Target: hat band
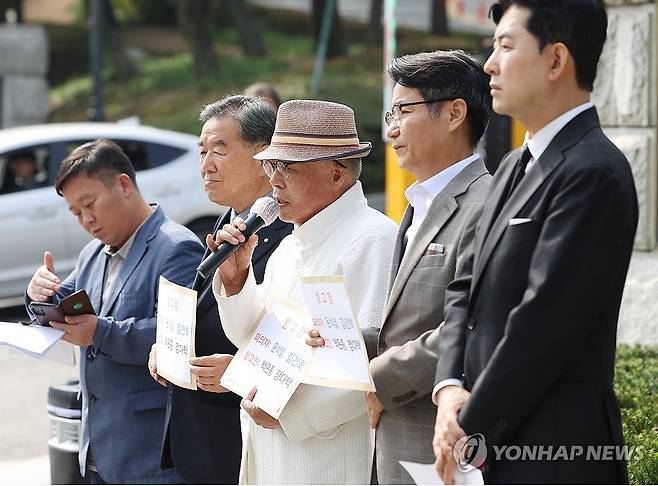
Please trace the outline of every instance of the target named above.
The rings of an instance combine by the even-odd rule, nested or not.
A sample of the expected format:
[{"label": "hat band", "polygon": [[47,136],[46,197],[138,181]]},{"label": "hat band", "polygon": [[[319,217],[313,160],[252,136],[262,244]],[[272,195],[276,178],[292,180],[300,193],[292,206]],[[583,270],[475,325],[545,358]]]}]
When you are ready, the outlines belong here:
[{"label": "hat band", "polygon": [[314,138],[291,136],[274,135],[272,138],[272,143],[291,144],[321,146],[359,146],[359,139],[355,137],[345,138]]}]

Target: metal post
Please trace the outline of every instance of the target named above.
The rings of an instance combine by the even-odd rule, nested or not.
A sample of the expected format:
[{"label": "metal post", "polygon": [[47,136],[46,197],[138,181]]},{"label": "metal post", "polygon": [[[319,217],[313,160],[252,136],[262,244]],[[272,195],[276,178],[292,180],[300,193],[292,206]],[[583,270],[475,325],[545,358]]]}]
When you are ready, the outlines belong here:
[{"label": "metal post", "polygon": [[[406,200],[404,196],[405,189],[414,182],[415,178],[410,172],[399,168],[396,153],[387,139],[385,134],[386,128],[384,121],[384,114],[390,107],[393,88],[393,83],[388,74],[384,73],[384,83],[382,125],[382,137],[385,143],[385,196],[386,214],[397,222],[401,221],[406,205]],[[386,0],[384,14],[384,67],[388,65],[389,61],[396,56],[396,25],[395,12],[397,5],[397,0]]]},{"label": "metal post", "polygon": [[316,95],[319,89],[323,73],[323,70],[329,43],[333,22],[333,15],[335,3],[335,0],[328,0],[325,5],[319,39],[318,47],[316,52],[313,75],[309,91],[311,96]]},{"label": "metal post", "polygon": [[89,41],[91,72],[93,87],[93,93],[89,100],[88,118],[92,121],[105,121],[104,107],[104,103],[102,91],[102,80],[101,76],[102,64],[102,15],[99,0],[90,0],[89,5],[90,10],[89,14],[90,34]]}]

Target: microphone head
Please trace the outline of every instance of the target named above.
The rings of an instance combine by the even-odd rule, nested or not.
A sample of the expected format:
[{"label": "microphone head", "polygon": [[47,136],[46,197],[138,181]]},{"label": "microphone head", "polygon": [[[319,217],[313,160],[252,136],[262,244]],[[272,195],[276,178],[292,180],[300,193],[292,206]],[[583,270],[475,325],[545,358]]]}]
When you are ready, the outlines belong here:
[{"label": "microphone head", "polygon": [[279,217],[279,207],[274,199],[266,196],[256,200],[251,207],[250,214],[255,214],[263,220],[266,227]]}]

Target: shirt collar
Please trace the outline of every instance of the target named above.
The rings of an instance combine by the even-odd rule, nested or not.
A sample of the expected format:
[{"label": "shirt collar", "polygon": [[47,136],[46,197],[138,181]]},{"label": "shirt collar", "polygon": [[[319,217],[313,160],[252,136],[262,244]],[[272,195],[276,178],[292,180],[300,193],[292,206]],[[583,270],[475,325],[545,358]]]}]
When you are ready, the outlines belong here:
[{"label": "shirt collar", "polygon": [[467,158],[455,163],[436,174],[422,183],[414,182],[410,187],[405,190],[405,196],[410,205],[416,210],[424,210],[445,187],[467,166],[474,161],[479,159],[479,154],[473,154]]},{"label": "shirt collar", "polygon": [[531,138],[526,134],[526,143],[534,160],[538,160],[556,135],[572,120],[578,115],[586,110],[595,107],[591,102],[586,102],[564,113],[553,120],[541,129]]},{"label": "shirt collar", "polygon": [[292,235],[302,243],[306,245],[310,245],[318,241],[324,241],[327,235],[331,234],[335,225],[343,220],[345,214],[349,212],[353,212],[359,208],[367,206],[367,201],[363,192],[361,183],[357,180],[353,186],[351,187],[335,201],[312,217],[307,221],[299,226],[295,225]]}]

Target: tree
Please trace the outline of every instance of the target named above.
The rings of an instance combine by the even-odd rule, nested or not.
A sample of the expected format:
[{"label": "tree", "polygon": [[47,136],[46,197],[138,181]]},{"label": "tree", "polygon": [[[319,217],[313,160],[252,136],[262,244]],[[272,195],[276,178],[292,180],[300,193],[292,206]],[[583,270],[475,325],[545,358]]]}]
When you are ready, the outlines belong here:
[{"label": "tree", "polygon": [[209,10],[209,0],[177,0],[177,10],[179,26],[188,43],[193,58],[195,74],[199,77],[207,77],[213,73],[217,68],[218,64],[216,55],[213,48],[213,44],[207,21],[207,13]]},{"label": "tree", "polygon": [[246,56],[265,56],[267,52],[261,36],[253,21],[252,17],[246,9],[243,0],[228,0],[228,8],[234,24],[240,34],[242,50]]},{"label": "tree", "polygon": [[122,80],[127,80],[132,78],[138,73],[138,69],[128,55],[122,40],[120,33],[120,28],[115,15],[111,4],[109,0],[101,0],[101,4],[100,8],[103,19],[102,23],[103,27],[103,43],[107,54],[111,63],[114,67],[116,76]]},{"label": "tree", "polygon": [[366,36],[366,43],[367,47],[374,47],[381,44],[383,40],[382,16],[383,12],[383,0],[371,0],[369,20]]},{"label": "tree", "polygon": [[432,16],[431,33],[434,35],[440,35],[445,36],[449,34],[448,26],[447,22],[446,1],[444,0],[432,0]]},{"label": "tree", "polygon": [[[334,0],[332,12],[332,26],[329,43],[327,51],[327,58],[344,56],[347,52],[347,48],[345,40],[340,17],[338,13],[337,5],[337,1]],[[319,44],[321,29],[326,5],[328,4],[330,0],[313,0],[312,5],[312,10],[314,33],[316,44],[316,49]]]}]

